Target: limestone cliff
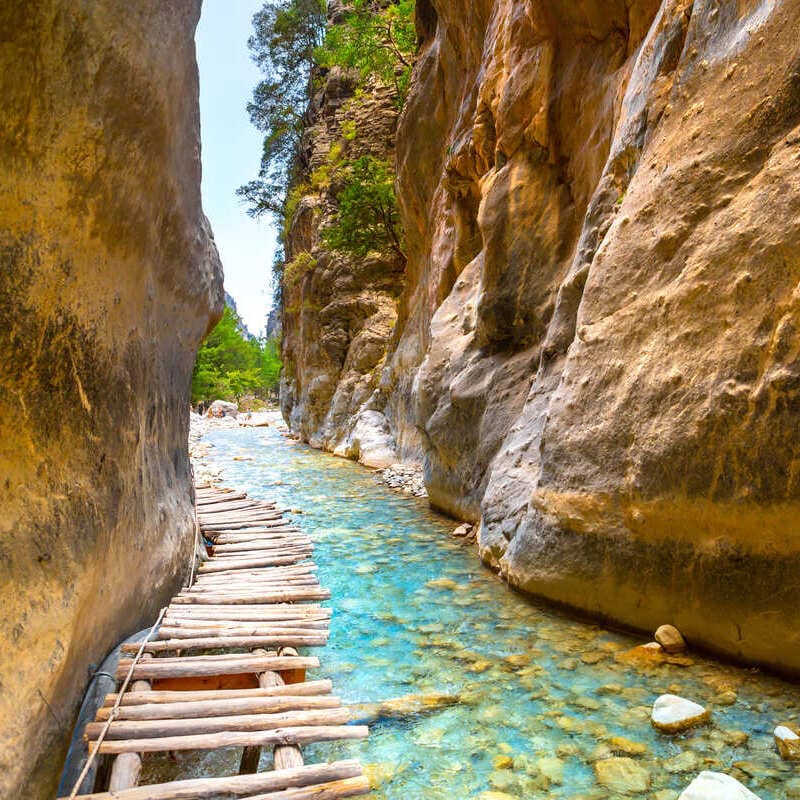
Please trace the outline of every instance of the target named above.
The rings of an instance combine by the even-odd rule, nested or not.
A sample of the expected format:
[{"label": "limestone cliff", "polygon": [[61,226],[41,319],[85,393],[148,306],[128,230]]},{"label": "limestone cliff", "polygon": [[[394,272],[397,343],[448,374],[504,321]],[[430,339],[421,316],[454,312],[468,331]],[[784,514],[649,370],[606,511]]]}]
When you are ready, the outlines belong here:
[{"label": "limestone cliff", "polygon": [[423,45],[398,138],[398,186],[409,236],[409,261],[398,345],[393,355],[390,406],[400,441],[422,435],[429,493],[436,504],[462,517],[481,520],[480,553],[514,584],[528,591],[645,628],[670,619],[697,643],[797,671],[800,665],[800,541],[798,480],[798,233],[794,222],[800,209],[800,68],[796,45],[800,6],[786,2],[705,2],[561,3],[514,0],[474,3],[421,0],[418,9]]},{"label": "limestone cliff", "polygon": [[397,318],[396,308],[402,285],[403,258],[392,251],[370,253],[363,257],[326,248],[320,234],[335,213],[340,182],[337,165],[366,155],[393,160],[398,111],[393,89],[372,83],[360,90],[355,76],[337,67],[314,77],[320,87],[313,97],[303,142],[301,176],[293,190],[295,207],[285,238],[286,265],[282,283],[282,352],[284,364],[281,391],[282,412],[293,430],[315,446],[358,459],[371,466],[384,466],[396,461],[393,438],[382,412],[384,400],[377,390],[389,340]]},{"label": "limestone cliff", "polygon": [[[526,591],[646,629],[671,620],[694,642],[795,672],[800,670],[800,544],[798,311],[800,178],[800,68],[796,43],[800,6],[787,0],[642,0],[560,3],[544,0],[417,0],[420,51],[397,137],[397,190],[407,237],[405,284],[377,396],[400,454],[409,459],[424,455],[428,491],[435,506],[480,524],[481,557]],[[319,398],[334,396],[337,387],[327,383]]]},{"label": "limestone cliff", "polygon": [[0,682],[0,797],[52,798],[75,713],[92,668],[119,639],[151,621],[183,573],[193,536],[189,467],[186,453],[188,389],[196,345],[222,307],[221,270],[200,203],[198,83],[193,40],[200,0],[144,0],[122,7],[112,0],[26,2],[11,0],[0,7],[0,462],[3,471],[0,486]]}]

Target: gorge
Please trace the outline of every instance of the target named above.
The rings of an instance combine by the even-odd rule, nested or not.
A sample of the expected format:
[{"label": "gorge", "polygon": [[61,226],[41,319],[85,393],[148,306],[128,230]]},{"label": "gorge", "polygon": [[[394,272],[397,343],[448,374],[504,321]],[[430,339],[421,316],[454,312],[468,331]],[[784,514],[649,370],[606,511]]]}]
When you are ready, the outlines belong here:
[{"label": "gorge", "polygon": [[[800,431],[798,331],[800,268],[800,5],[794,0],[427,0],[347,4],[331,0],[314,33],[286,194],[269,198],[282,217],[279,304],[282,340],[281,410],[294,438],[371,467],[420,463],[433,509],[477,526],[477,555],[514,589],[603,622],[647,632],[668,621],[681,629],[691,646],[795,679],[800,675]],[[0,493],[0,632],[0,797],[53,798],[80,697],[107,651],[154,616],[182,583],[194,536],[192,479],[187,447],[190,381],[197,348],[223,313],[222,267],[201,202],[198,85],[194,37],[201,1],[9,0],[0,7],[0,357]],[[495,785],[486,800],[509,791],[593,791],[592,759],[631,759],[616,739],[642,717],[647,692],[681,688],[671,664],[652,685],[635,676],[617,691],[611,663],[631,642],[622,635],[571,623],[518,599],[451,542],[429,544],[447,525],[413,505],[400,509],[359,482],[364,506],[347,508],[347,493],[327,458],[312,464],[298,495],[316,509],[308,526],[331,526],[331,495],[352,518],[322,549],[340,587],[363,563],[342,554],[348,538],[381,557],[391,601],[413,596],[415,622],[444,649],[427,654],[414,636],[397,645],[406,668],[391,689],[425,678],[415,658],[443,674],[450,658],[472,670],[481,723],[495,724],[493,705],[518,716],[514,745],[532,734],[527,723],[558,727],[576,772],[560,783],[538,768],[536,785]],[[779,723],[780,705],[797,719],[788,683],[754,673],[741,679],[743,703],[719,715],[731,724],[702,736],[690,768],[654,777],[653,788],[671,800],[707,758],[722,770],[744,744],[737,728]],[[341,43],[335,59],[324,44],[355,8],[380,20],[380,48],[393,56],[365,69],[359,48]],[[570,721],[546,716],[551,701],[614,716],[603,735],[584,720],[579,751],[569,750]],[[736,775],[758,776],[777,798],[791,769],[762,745]],[[477,792],[470,770],[486,778],[510,757],[500,749],[440,790]],[[730,690],[701,659],[681,680],[717,698]],[[267,457],[260,465],[226,464],[237,479],[281,483]],[[409,536],[395,551],[369,528],[381,502],[397,517],[377,530]],[[433,723],[420,732],[433,751],[463,723],[459,707],[442,733]],[[444,634],[462,624],[483,639],[466,654]],[[266,444],[292,470],[286,441],[249,434],[253,451]],[[661,765],[677,752],[651,731],[648,756]],[[364,637],[357,598],[343,616]],[[447,632],[424,614],[428,599],[441,610]],[[377,647],[391,645],[394,621],[385,621]],[[423,790],[406,775],[397,786],[413,793]],[[481,664],[501,648],[503,666]],[[435,762],[455,775],[464,765]],[[344,225],[346,206],[361,216]]]}]

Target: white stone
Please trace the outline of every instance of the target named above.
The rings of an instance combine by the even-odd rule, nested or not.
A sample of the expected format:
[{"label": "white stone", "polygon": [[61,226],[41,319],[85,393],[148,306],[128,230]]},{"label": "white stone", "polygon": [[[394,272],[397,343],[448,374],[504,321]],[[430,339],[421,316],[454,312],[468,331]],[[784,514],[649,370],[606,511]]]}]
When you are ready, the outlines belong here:
[{"label": "white stone", "polygon": [[774,731],[774,739],[780,755],[784,760],[800,760],[800,737],[797,733],[786,726],[777,726]]},{"label": "white stone", "polygon": [[678,800],[759,800],[758,796],[753,793],[738,781],[726,774],[707,771],[700,773],[680,796]]},{"label": "white stone", "polygon": [[706,708],[692,701],[670,694],[666,694],[657,698],[654,704],[651,718],[653,726],[663,733],[675,733],[708,721],[710,713]]},{"label": "white stone", "polygon": [[397,462],[397,457],[394,440],[391,434],[388,422],[382,413],[374,410],[367,410],[359,413],[354,426],[346,440],[335,449],[334,453],[338,455],[342,454],[349,458],[354,458],[366,466],[380,469],[388,467]]}]

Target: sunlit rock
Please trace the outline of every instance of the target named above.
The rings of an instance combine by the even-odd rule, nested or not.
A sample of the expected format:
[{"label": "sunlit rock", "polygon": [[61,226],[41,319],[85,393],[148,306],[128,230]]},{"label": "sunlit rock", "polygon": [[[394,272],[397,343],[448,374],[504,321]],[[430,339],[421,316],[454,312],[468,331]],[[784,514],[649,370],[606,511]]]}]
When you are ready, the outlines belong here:
[{"label": "sunlit rock", "polygon": [[785,760],[797,761],[800,760],[800,735],[794,730],[786,726],[782,725],[775,728],[774,733],[774,740],[781,758]]},{"label": "sunlit rock", "polygon": [[651,719],[653,726],[662,733],[677,733],[707,722],[710,718],[710,710],[692,701],[670,694],[666,694],[661,696],[654,702]]},{"label": "sunlit rock", "polygon": [[686,642],[678,629],[671,625],[666,624],[659,627],[656,631],[654,637],[656,642],[669,654],[679,654],[685,652],[686,648]]},{"label": "sunlit rock", "polygon": [[723,773],[704,771],[696,778],[692,782],[683,793],[679,796],[679,800],[760,800],[756,795],[735,779]]}]

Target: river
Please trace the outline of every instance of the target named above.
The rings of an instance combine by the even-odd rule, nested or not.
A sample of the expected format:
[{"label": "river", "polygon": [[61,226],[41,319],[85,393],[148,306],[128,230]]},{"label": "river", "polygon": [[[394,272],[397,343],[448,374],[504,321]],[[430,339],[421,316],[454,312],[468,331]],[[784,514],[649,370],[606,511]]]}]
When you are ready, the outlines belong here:
[{"label": "river", "polygon": [[[800,722],[798,687],[763,673],[726,665],[693,654],[681,664],[634,663],[624,654],[643,641],[532,603],[507,587],[478,561],[474,549],[447,535],[456,524],[431,512],[422,502],[394,493],[366,469],[283,437],[275,428],[214,430],[207,435],[214,462],[222,468],[223,483],[296,510],[291,516],[316,542],[315,556],[322,584],[331,589],[334,612],[329,646],[319,650],[322,668],[309,677],[329,677],[346,703],[371,704],[410,695],[418,697],[402,704],[418,713],[385,715],[372,723],[369,741],[306,748],[307,762],[353,757],[365,763],[376,786],[374,800],[506,800],[543,797],[595,800],[629,796],[673,800],[701,769],[723,771],[736,777],[764,800],[800,799],[800,766],[780,761],[771,734],[777,723]],[[650,709],[656,696],[669,691],[713,707],[712,725],[675,737],[660,736],[649,724]],[[145,781],[235,771],[239,753],[180,754],[177,764],[166,757],[148,759]]]}]

